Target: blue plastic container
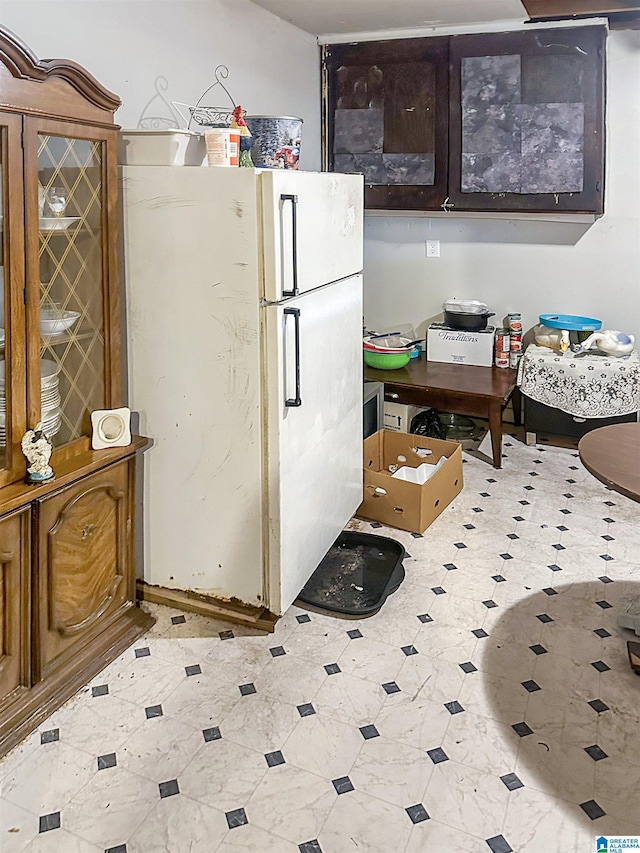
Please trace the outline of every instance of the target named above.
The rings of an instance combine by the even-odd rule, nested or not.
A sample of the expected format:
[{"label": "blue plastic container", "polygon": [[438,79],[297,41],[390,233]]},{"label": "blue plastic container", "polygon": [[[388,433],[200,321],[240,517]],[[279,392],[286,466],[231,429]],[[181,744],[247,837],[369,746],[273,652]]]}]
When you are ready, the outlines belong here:
[{"label": "blue plastic container", "polygon": [[602,321],[597,319],[575,315],[553,314],[543,314],[538,316],[540,324],[548,327],[567,330],[591,332],[600,330],[602,326]]}]

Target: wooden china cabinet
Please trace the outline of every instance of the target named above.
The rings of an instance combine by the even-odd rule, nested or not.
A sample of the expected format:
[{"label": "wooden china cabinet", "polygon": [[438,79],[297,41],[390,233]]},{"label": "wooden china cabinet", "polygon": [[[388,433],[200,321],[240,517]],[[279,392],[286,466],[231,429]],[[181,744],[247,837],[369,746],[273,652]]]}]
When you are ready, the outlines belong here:
[{"label": "wooden china cabinet", "polygon": [[[16,36],[0,28],[0,722],[0,755],[4,754],[154,622],[136,606],[133,536],[136,456],[148,442],[136,436],[129,446],[92,452],[90,412],[123,406],[118,268],[116,127],[113,114],[121,102],[80,66],[65,60],[38,60]],[[35,486],[25,484],[26,462],[20,447],[24,432],[40,423],[53,442],[54,480]]]}]

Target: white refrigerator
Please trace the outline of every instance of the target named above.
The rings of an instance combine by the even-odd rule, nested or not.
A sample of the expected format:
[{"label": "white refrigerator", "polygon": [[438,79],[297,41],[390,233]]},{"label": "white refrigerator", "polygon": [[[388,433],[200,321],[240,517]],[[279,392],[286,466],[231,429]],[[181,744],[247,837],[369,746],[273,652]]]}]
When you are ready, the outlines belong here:
[{"label": "white refrigerator", "polygon": [[144,458],[144,581],[171,590],[183,590],[264,607],[278,616],[291,604],[360,503],[362,495],[362,351],[363,184],[361,175],[203,167],[125,166],[121,168],[130,406],[140,414],[140,430],[155,442]]}]

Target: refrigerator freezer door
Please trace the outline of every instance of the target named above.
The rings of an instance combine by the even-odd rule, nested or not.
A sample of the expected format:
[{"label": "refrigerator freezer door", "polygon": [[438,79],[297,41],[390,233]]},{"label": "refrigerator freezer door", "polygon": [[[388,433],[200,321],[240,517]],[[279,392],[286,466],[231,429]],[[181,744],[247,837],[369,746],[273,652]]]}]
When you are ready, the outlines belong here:
[{"label": "refrigerator freezer door", "polygon": [[362,501],[362,361],[361,338],[362,306],[362,278],[358,274],[279,305],[268,305],[262,309],[266,368],[265,382],[267,425],[265,457],[268,517],[266,533],[268,609],[280,615],[292,602]]},{"label": "refrigerator freezer door", "polygon": [[349,175],[275,170],[260,173],[264,243],[263,272],[263,297],[271,303],[303,293],[333,281],[361,272],[363,260],[363,179],[361,175]]}]

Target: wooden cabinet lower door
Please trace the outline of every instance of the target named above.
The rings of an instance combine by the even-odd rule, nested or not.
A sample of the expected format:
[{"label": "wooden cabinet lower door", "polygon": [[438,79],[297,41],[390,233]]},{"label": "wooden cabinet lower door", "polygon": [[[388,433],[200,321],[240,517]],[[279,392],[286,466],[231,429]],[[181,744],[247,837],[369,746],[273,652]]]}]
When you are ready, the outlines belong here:
[{"label": "wooden cabinet lower door", "polygon": [[30,510],[26,509],[0,519],[0,711],[14,700],[21,691],[29,686],[29,676],[30,626],[29,621],[30,579],[30,548],[29,533]]},{"label": "wooden cabinet lower door", "polygon": [[131,543],[133,477],[132,462],[122,462],[90,476],[55,494],[38,502],[36,509],[37,540],[36,545],[37,602],[36,633],[38,648],[34,658],[35,679],[42,678],[61,665],[109,624],[122,607],[131,606],[133,589]]}]

